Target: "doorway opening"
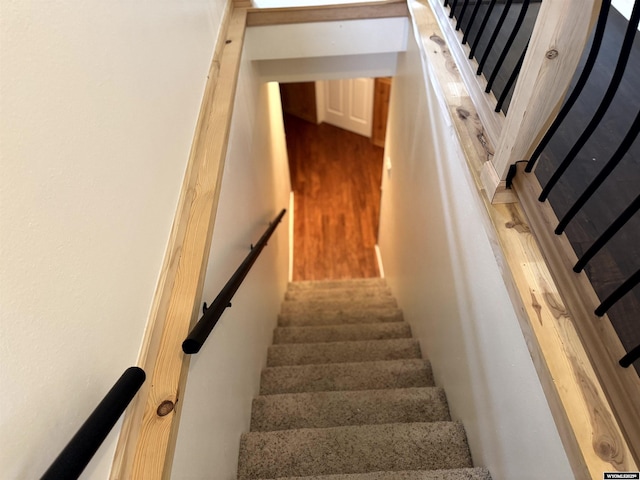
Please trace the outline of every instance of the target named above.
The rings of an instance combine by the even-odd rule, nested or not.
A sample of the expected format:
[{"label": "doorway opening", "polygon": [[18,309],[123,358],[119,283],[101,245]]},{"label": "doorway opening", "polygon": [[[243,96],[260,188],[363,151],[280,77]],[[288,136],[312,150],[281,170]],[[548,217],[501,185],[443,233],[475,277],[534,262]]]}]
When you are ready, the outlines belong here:
[{"label": "doorway opening", "polygon": [[292,281],[378,277],[382,275],[377,248],[385,133],[391,83],[391,77],[372,79],[353,79],[280,84],[287,148],[294,201],[294,221]]}]

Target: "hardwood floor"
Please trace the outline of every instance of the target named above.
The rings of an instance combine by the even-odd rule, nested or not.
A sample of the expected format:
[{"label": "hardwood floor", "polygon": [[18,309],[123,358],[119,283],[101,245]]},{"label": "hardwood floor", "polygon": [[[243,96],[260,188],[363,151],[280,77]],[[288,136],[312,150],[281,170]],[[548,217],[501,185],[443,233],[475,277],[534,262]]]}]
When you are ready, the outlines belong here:
[{"label": "hardwood floor", "polygon": [[341,129],[325,123],[318,125],[305,121],[286,113],[284,117],[292,185],[295,200],[294,211],[294,252],[293,281],[379,277],[375,248],[379,220],[380,192],[383,158],[383,149],[372,145],[370,139]]},{"label": "hardwood floor", "polygon": [[[377,276],[378,272],[374,249],[378,226],[383,150],[374,146],[365,138],[326,124],[317,126],[286,114],[285,124],[295,202],[294,280],[351,278]],[[637,84],[640,73],[640,36],[636,36],[633,53],[620,88],[599,128],[548,199],[559,217],[563,215],[609,158],[621,140],[640,107]],[[627,21],[612,9],[601,52],[595,69],[585,91],[544,153],[535,173],[543,185],[571,147],[593,114],[612,75]],[[577,254],[581,255],[640,191],[640,139],[638,139],[613,174],[565,231]],[[636,215],[590,263],[586,269],[597,293],[603,299],[640,267],[640,215]],[[609,311],[609,316],[624,345],[629,350],[640,343],[640,287],[636,287]],[[510,72],[516,59],[510,55],[503,72]],[[502,71],[495,84],[499,92],[506,77]],[[490,57],[487,64],[488,71],[492,71],[495,60]],[[504,44],[504,38],[498,38],[497,46]],[[531,9],[534,13],[539,6],[533,4]],[[503,37],[511,30],[505,27]],[[519,12],[516,8],[509,19]]]}]

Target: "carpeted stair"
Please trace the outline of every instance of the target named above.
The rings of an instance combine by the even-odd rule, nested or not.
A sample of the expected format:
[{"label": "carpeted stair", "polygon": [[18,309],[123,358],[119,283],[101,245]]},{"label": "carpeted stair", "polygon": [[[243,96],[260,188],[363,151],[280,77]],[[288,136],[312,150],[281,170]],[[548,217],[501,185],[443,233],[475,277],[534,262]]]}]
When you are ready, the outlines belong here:
[{"label": "carpeted stair", "polygon": [[463,425],[451,421],[445,395],[442,389],[434,386],[430,363],[422,359],[419,343],[411,337],[411,331],[383,279],[360,279],[344,281],[303,282],[291,283],[287,292],[261,381],[260,396],[253,401],[251,431],[242,436],[237,479],[325,480],[491,480],[486,469],[473,467]]}]

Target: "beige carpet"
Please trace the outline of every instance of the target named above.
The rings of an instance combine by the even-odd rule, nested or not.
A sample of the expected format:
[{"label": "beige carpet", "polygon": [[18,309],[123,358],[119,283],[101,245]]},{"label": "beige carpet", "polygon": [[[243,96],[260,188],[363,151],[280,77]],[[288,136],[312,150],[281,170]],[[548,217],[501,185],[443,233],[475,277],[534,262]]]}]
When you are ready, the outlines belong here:
[{"label": "beige carpet", "polygon": [[411,338],[411,331],[383,279],[315,282],[298,282],[290,284],[274,335],[274,344],[268,351],[267,367],[262,374],[260,396],[253,401],[251,431],[242,436],[237,479],[378,480],[490,480],[489,472],[482,468],[474,468],[462,424],[451,421],[444,391],[434,385],[430,364],[422,356],[418,342]]}]

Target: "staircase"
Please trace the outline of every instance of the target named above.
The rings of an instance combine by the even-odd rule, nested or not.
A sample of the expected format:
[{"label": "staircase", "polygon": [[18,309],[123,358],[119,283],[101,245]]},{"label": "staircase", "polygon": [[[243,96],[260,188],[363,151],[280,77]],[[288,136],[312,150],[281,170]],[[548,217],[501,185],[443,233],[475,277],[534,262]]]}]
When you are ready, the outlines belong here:
[{"label": "staircase", "polygon": [[383,279],[359,279],[344,281],[298,282],[289,285],[274,336],[274,345],[269,348],[267,367],[262,373],[260,395],[253,402],[251,428],[241,439],[238,479],[375,480],[491,480],[486,469],[473,468],[463,425],[451,421],[444,391],[434,385],[429,362],[422,359],[418,342],[412,338],[410,329]]}]

